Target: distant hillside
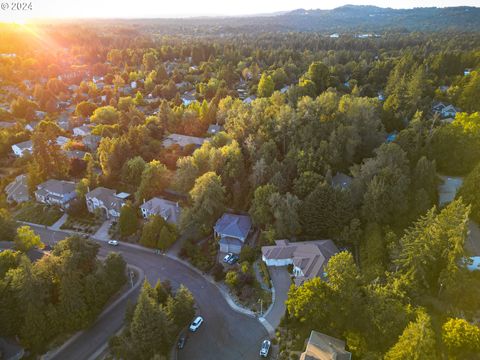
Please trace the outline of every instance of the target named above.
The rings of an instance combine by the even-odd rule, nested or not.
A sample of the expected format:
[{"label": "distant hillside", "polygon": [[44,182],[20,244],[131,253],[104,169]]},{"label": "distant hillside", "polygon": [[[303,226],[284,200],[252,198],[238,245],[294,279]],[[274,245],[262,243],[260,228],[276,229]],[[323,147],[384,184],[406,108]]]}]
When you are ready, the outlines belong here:
[{"label": "distant hillside", "polygon": [[359,6],[347,5],[331,10],[308,10],[300,9],[275,17],[273,21],[281,23],[289,29],[303,31],[340,31],[344,30],[361,31],[378,31],[395,28],[410,31],[433,31],[445,29],[453,29],[463,31],[480,31],[480,8],[470,7],[430,8],[400,9],[382,8],[371,6]]},{"label": "distant hillside", "polygon": [[240,17],[211,17],[176,19],[149,19],[127,20],[123,22],[154,26],[156,32],[161,28],[160,32],[178,32],[195,34],[241,32],[249,33],[263,31],[304,31],[329,32],[382,32],[387,30],[404,31],[440,31],[444,30],[467,31],[480,31],[480,8],[474,7],[426,8],[404,9],[383,8],[372,6],[361,6],[347,5],[331,10],[310,10],[300,9],[289,12]]}]

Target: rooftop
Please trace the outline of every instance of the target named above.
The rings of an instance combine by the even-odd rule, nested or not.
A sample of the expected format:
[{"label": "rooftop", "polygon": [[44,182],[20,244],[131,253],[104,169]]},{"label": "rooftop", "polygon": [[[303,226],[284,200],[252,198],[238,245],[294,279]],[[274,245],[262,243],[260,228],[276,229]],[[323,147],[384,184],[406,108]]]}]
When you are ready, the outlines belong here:
[{"label": "rooftop", "polygon": [[292,259],[294,265],[302,271],[303,275],[294,279],[298,286],[304,281],[316,277],[323,277],[323,271],[324,267],[328,261],[334,254],[338,253],[338,249],[331,240],[316,240],[290,243],[288,240],[277,240],[275,246],[262,246],[262,258],[265,260],[275,260]]},{"label": "rooftop", "polygon": [[341,340],[335,338],[315,331],[312,331],[309,339],[307,345],[305,352],[300,355],[300,360],[351,360],[351,353],[345,350],[345,342]]},{"label": "rooftop", "polygon": [[246,215],[239,215],[227,213],[224,213],[220,219],[215,224],[214,228],[217,233],[223,237],[238,238],[246,238],[252,226],[252,223],[250,217]]}]

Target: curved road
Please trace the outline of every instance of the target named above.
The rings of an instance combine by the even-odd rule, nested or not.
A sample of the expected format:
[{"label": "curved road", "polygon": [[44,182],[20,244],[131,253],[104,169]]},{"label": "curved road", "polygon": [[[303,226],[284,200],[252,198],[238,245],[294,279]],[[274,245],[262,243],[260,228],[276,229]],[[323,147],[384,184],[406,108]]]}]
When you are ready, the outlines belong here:
[{"label": "curved road", "polygon": [[[112,250],[120,252],[127,263],[141,268],[150,283],[154,285],[158,279],[169,280],[175,289],[182,283],[194,294],[198,308],[197,313],[205,318],[205,322],[196,333],[190,333],[184,349],[178,351],[178,359],[197,359],[201,360],[228,359],[258,359],[260,346],[263,340],[268,337],[267,332],[258,320],[232,310],[216,286],[212,284],[196,272],[180,262],[161,255],[156,255],[150,250],[132,248],[121,244],[114,249],[104,242],[98,241],[100,245],[100,255],[104,256]],[[138,295],[138,291],[134,291],[130,296],[102,317],[64,349],[55,355],[56,359],[66,359],[77,360],[89,359],[122,325],[127,299],[135,299]],[[44,242],[50,244],[66,237],[68,233],[31,226],[41,237]]]}]

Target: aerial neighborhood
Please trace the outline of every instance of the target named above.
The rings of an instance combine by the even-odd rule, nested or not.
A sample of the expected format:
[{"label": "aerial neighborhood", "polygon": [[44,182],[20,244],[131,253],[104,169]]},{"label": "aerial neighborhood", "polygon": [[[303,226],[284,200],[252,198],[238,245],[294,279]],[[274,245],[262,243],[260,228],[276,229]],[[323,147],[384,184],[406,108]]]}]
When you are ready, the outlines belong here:
[{"label": "aerial neighborhood", "polygon": [[24,25],[0,22],[0,359],[257,359],[345,360],[358,359],[480,359],[480,195],[480,8],[452,8],[398,9],[347,5],[331,10],[299,10],[264,16],[217,18],[70,21]]}]

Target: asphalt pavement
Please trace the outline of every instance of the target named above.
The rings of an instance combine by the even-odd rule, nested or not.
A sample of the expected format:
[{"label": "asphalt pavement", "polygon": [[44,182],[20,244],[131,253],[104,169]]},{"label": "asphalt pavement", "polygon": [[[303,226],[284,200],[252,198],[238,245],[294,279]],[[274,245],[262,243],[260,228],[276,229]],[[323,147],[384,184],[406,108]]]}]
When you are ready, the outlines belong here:
[{"label": "asphalt pavement", "polygon": [[[262,324],[256,319],[232,310],[223,297],[218,288],[196,272],[180,262],[162,255],[158,255],[149,250],[132,248],[121,244],[115,248],[99,240],[100,247],[100,256],[106,256],[111,250],[121,253],[127,263],[142,269],[150,283],[154,285],[158,279],[162,280],[169,280],[175,289],[181,284],[189,288],[195,297],[198,309],[197,313],[206,320],[196,333],[190,333],[184,349],[178,351],[177,359],[195,359],[202,360],[229,359],[259,359],[259,351],[262,341],[268,337],[267,332]],[[107,316],[102,317],[73,341],[60,353],[56,355],[55,359],[62,359],[79,360],[88,359],[115,333],[121,328],[128,299],[134,299],[139,295],[137,290],[110,311]],[[68,233],[46,229],[42,227],[32,227],[41,237],[43,242],[50,245],[66,237]]]}]

